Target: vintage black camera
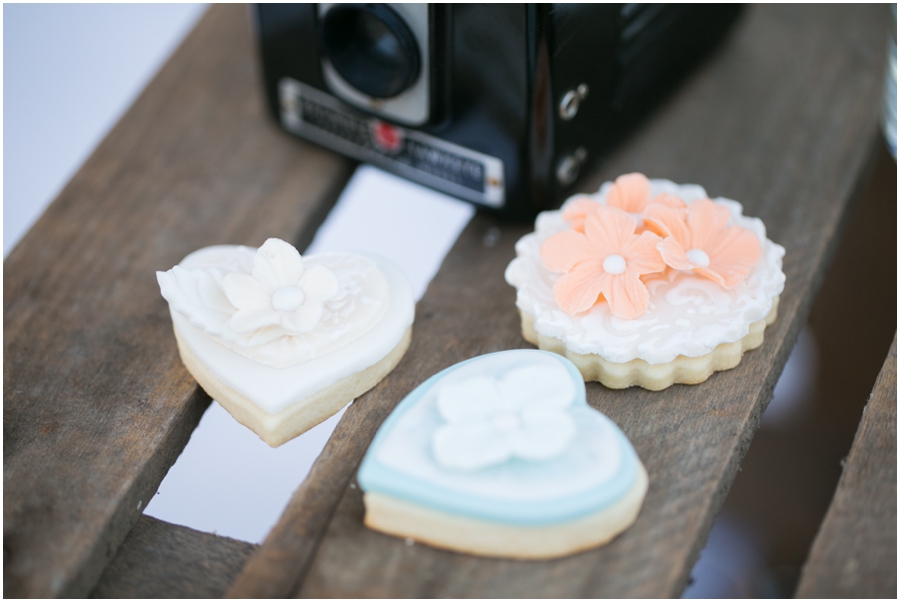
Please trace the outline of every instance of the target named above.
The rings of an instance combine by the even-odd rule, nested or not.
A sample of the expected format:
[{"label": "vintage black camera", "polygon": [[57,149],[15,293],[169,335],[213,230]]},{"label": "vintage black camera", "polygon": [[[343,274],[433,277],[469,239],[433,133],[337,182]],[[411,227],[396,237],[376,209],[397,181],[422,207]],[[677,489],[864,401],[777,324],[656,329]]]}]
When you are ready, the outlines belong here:
[{"label": "vintage black camera", "polygon": [[740,10],[737,5],[561,4],[264,4],[255,7],[267,95],[273,115],[287,131],[399,175],[510,216],[530,217],[567,196],[584,165],[600,157],[722,38]]}]

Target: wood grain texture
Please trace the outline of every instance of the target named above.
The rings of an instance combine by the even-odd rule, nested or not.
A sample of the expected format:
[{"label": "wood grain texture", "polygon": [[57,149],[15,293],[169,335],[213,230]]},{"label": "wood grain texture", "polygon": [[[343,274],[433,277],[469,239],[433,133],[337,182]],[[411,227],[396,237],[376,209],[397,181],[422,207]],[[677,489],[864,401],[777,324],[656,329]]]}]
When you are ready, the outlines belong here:
[{"label": "wood grain texture", "polygon": [[154,272],[170,268],[189,252],[214,243],[260,244],[271,235],[293,241],[320,204],[348,178],[350,161],[283,134],[265,113],[246,6],[214,6],[4,263],[4,401],[3,408],[4,594],[9,597],[83,596],[89,592],[188,439],[210,401],[179,362],[167,307],[160,295]]},{"label": "wood grain texture", "polygon": [[171,524],[143,515],[131,530],[89,597],[95,598],[220,598],[246,560],[258,546],[248,543]]},{"label": "wood grain texture", "polygon": [[897,598],[897,346],[896,335],[866,407],[833,500],[811,549],[795,595],[800,598]]},{"label": "wood grain texture", "polygon": [[483,353],[528,346],[520,337],[514,290],[503,281],[503,271],[514,255],[514,242],[532,227],[506,224],[479,214],[462,234],[417,308],[412,347],[395,371],[347,410],[328,445],[272,533],[245,566],[228,596],[375,597],[678,597],[754,432],[833,253],[851,201],[873,152],[883,71],[886,7],[840,6],[752,6],[724,48],[676,94],[664,108],[582,184],[582,190],[596,190],[603,181],[631,171],[705,185],[709,193],[742,200],[746,214],[763,218],[772,239],[787,247],[785,270],[788,279],[778,320],[767,331],[765,345],[747,355],[737,369],[716,375],[700,386],[674,386],[660,394],[640,390],[610,391],[594,383],[588,386],[588,403],[610,416],[630,438],[650,473],[650,490],[636,525],[609,546],[560,560],[539,563],[482,559],[414,545],[367,530],[362,525],[363,506],[353,475],[379,424],[402,398],[427,377],[452,364]]}]

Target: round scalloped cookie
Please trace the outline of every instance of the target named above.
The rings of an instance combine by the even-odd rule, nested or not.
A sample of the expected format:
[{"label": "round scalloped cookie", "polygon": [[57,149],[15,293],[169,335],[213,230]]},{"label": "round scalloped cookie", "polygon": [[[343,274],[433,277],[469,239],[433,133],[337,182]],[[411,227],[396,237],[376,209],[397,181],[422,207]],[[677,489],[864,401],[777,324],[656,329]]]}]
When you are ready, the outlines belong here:
[{"label": "round scalloped cookie", "polygon": [[[506,281],[516,288],[524,338],[540,348],[566,356],[576,364],[586,381],[595,380],[613,389],[637,386],[659,391],[675,383],[696,384],[704,381],[714,372],[733,368],[739,363],[744,352],[762,345],[765,327],[774,321],[785,278],[781,268],[784,248],[768,239],[763,221],[743,215],[741,203],[721,197],[709,201],[704,188],[630,174],[603,185],[597,194],[572,197],[559,210],[544,212],[537,217],[535,231],[516,242],[516,256],[505,272]],[[604,263],[623,278],[627,275],[619,259],[640,246],[643,272],[629,277],[640,282],[628,290],[647,289],[643,305],[638,292],[617,300],[613,276],[603,275]],[[739,239],[744,247],[756,245],[755,263],[728,253],[727,244]],[[695,240],[705,237],[722,244],[708,248],[709,254],[679,247],[690,246],[692,232]],[[611,281],[603,288],[613,300],[591,283],[588,268]],[[720,269],[715,273],[717,254],[729,259],[738,272]],[[605,249],[610,239],[620,240],[623,251]],[[583,293],[589,284],[590,306],[571,292]],[[655,246],[666,266],[646,255]],[[682,214],[680,226],[659,216]],[[633,233],[628,226],[622,215],[630,215],[634,223]],[[621,252],[622,256],[609,261],[603,254]],[[613,229],[606,215],[618,220]]]}]

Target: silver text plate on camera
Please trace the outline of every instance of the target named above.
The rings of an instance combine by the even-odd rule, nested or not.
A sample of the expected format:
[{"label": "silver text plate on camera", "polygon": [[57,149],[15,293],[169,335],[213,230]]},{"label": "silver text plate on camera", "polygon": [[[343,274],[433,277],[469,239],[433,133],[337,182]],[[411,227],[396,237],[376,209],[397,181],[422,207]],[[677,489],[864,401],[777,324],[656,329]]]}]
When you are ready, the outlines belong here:
[{"label": "silver text plate on camera", "polygon": [[421,132],[400,127],[354,111],[332,96],[290,78],[283,78],[279,84],[280,111],[282,124],[289,131],[347,155],[383,168],[407,178],[467,200],[495,208],[501,208],[505,202],[504,185],[504,168],[501,160],[448,142]]}]

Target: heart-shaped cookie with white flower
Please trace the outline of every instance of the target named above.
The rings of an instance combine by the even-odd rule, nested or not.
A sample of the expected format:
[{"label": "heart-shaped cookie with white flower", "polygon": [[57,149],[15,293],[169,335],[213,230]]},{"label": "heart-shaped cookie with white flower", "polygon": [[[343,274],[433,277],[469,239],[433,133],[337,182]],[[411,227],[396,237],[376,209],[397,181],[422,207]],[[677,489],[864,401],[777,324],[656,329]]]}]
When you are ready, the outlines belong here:
[{"label": "heart-shaped cookie with white flower", "polygon": [[399,537],[408,537],[437,547],[486,556],[534,559],[560,557],[607,543],[631,525],[638,515],[648,484],[646,472],[627,438],[610,419],[586,404],[584,382],[578,369],[567,359],[551,353],[534,350],[514,350],[485,355],[454,365],[429,379],[407,396],[381,426],[363,461],[358,477],[366,508],[366,526]]},{"label": "heart-shaped cookie with white flower", "polygon": [[233,416],[272,446],[277,446],[327,419],[352,399],[373,387],[400,361],[410,342],[414,305],[409,284],[398,268],[385,259],[346,253],[326,253],[302,257],[291,244],[271,238],[260,249],[228,245],[208,247],[190,254],[169,272],[156,272],[162,295],[169,303],[178,348],[185,366],[203,388]]}]

